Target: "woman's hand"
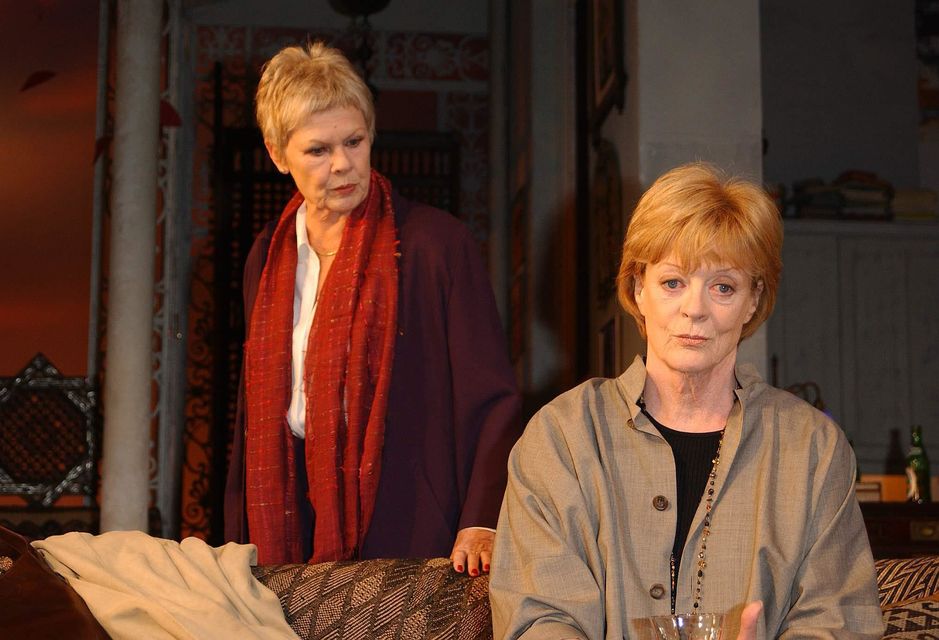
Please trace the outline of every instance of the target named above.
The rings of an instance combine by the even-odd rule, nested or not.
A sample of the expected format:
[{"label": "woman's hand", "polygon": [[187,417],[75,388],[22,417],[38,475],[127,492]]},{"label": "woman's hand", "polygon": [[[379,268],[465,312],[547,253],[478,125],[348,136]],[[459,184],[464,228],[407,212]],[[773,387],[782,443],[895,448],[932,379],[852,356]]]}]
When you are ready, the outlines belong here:
[{"label": "woman's hand", "polygon": [[756,637],[757,624],[763,609],[763,602],[758,600],[748,603],[742,611],[740,629],[736,640],[754,640]]},{"label": "woman's hand", "polygon": [[494,538],[494,530],[478,527],[467,527],[458,532],[450,557],[455,571],[462,573],[466,570],[472,577],[489,571]]}]

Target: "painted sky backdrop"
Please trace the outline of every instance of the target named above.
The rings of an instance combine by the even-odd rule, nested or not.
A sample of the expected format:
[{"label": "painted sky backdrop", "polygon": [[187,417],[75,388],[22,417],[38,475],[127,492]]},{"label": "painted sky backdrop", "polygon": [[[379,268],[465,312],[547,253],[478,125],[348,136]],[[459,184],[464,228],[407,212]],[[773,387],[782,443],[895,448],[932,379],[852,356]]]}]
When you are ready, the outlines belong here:
[{"label": "painted sky backdrop", "polygon": [[[66,375],[86,374],[91,236],[98,4],[97,0],[0,0],[0,135],[0,377],[17,373],[37,351],[42,351]],[[55,76],[27,90],[20,89],[33,72],[51,70]]]}]

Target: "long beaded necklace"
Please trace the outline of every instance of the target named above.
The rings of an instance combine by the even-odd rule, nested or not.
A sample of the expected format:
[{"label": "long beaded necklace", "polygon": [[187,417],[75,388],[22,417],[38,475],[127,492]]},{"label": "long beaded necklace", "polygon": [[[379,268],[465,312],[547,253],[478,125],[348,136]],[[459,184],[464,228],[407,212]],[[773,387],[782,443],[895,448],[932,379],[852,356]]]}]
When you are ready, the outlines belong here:
[{"label": "long beaded necklace", "polygon": [[[716,452],[712,464],[705,493],[705,513],[700,548],[697,555],[697,568],[692,613],[698,613],[706,564],[707,541],[710,534],[712,514],[713,499],[715,491],[715,482],[719,465],[724,435],[725,431],[722,428]],[[671,553],[670,560],[671,604],[671,613],[676,614],[677,575],[674,553]]]}]

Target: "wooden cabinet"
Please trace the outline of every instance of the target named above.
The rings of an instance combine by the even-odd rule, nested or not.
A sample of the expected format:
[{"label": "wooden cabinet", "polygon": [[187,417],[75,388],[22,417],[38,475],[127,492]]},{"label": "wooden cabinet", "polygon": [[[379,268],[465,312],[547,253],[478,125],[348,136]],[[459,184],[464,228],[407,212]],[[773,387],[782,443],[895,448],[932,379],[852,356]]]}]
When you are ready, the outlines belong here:
[{"label": "wooden cabinet", "polygon": [[874,502],[860,504],[875,559],[930,555],[939,553],[939,503],[920,504],[900,502]]},{"label": "wooden cabinet", "polygon": [[840,222],[789,220],[785,222],[784,267],[776,309],[768,324],[768,341],[778,387],[811,380],[819,384],[826,407],[853,441],[862,471],[874,473],[901,473],[911,424],[922,424],[927,450],[934,465],[939,465],[939,223]]}]

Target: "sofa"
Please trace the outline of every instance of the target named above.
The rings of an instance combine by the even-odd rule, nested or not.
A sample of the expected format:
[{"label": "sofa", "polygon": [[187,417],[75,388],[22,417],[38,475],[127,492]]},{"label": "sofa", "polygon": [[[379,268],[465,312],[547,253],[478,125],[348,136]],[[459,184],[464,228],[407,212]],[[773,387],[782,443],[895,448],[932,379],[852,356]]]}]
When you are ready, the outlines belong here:
[{"label": "sofa", "polygon": [[[487,575],[473,577],[453,572],[446,558],[429,559],[395,559],[252,567],[250,573],[275,594],[288,624],[300,638],[345,640],[375,638],[454,640],[483,640],[492,638]],[[23,538],[0,526],[0,637],[30,640],[61,638],[105,640],[107,635],[75,592]],[[880,600],[885,626],[885,639],[939,638],[939,555],[909,559],[878,559],[876,566]]]},{"label": "sofa", "polygon": [[[452,572],[446,559],[427,560],[379,560],[265,567],[255,567],[254,575],[278,595],[288,623],[302,639],[394,638],[465,639],[481,640],[492,638],[488,593],[488,576],[470,577]],[[939,555],[908,559],[883,559],[875,562],[886,639],[939,639]]]},{"label": "sofa", "polygon": [[325,563],[306,565],[259,566],[252,569],[255,577],[278,595],[288,623],[300,638],[346,640],[357,638],[430,639],[439,640],[486,640],[492,638],[487,575],[473,577],[453,571],[447,558],[425,560],[392,559]]},{"label": "sofa", "polygon": [[915,639],[926,640],[939,637],[939,556],[931,555],[916,558],[904,559],[883,559],[875,561],[879,594],[885,628],[884,638],[897,639]]}]

